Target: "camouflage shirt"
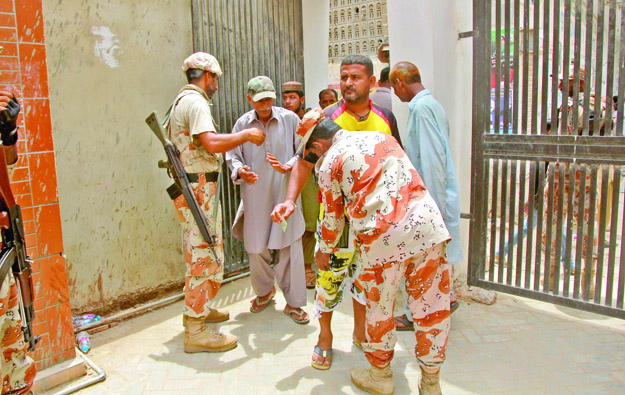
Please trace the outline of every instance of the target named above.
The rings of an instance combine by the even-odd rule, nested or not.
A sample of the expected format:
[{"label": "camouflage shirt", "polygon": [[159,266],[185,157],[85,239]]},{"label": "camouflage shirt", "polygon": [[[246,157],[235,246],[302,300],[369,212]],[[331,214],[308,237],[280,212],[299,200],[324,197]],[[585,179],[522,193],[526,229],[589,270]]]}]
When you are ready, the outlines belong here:
[{"label": "camouflage shirt", "polygon": [[219,172],[219,159],[218,155],[206,151],[199,140],[199,135],[205,132],[216,133],[215,127],[211,112],[209,99],[205,92],[196,86],[191,84],[184,85],[175,100],[170,119],[170,128],[169,132],[170,138],[180,152],[180,158],[187,173]]},{"label": "camouflage shirt", "polygon": [[331,147],[318,163],[319,185],[326,214],[318,229],[319,247],[322,252],[334,253],[344,226],[344,212],[349,218],[351,231],[360,251],[359,264],[367,266],[393,261],[403,261],[435,245],[451,239],[436,203],[426,189],[421,178],[397,141],[389,135],[375,131],[362,131],[355,134],[340,129],[334,136]]}]

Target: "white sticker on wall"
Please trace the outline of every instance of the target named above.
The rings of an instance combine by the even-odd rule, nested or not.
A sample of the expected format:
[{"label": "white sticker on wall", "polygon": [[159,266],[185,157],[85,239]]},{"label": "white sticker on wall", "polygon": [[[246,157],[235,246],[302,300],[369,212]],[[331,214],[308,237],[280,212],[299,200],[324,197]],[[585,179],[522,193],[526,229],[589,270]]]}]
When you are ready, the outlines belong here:
[{"label": "white sticker on wall", "polygon": [[119,45],[120,41],[117,39],[115,34],[111,32],[110,28],[105,26],[92,26],[92,32],[95,37],[94,49],[94,53],[96,57],[100,58],[100,60],[111,68],[115,68],[119,67],[119,60],[118,58],[123,52]]}]

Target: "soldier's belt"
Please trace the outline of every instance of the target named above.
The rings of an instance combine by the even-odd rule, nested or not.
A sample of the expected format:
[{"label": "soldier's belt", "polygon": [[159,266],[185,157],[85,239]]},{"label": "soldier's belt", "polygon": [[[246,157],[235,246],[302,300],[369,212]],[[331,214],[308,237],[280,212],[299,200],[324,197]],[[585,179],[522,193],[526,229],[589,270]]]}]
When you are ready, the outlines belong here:
[{"label": "soldier's belt", "polygon": [[[166,189],[171,199],[173,200],[183,194],[178,183],[174,182],[171,186]],[[208,172],[204,173],[206,182],[215,182],[218,180],[219,172]],[[199,183],[199,174],[203,173],[186,173],[189,183]]]},{"label": "soldier's belt", "polygon": [[[219,172],[206,172],[208,173],[204,173],[206,182],[215,182],[218,180]],[[202,174],[200,173],[187,173],[187,177],[190,183],[198,183],[199,181],[199,174]]]}]

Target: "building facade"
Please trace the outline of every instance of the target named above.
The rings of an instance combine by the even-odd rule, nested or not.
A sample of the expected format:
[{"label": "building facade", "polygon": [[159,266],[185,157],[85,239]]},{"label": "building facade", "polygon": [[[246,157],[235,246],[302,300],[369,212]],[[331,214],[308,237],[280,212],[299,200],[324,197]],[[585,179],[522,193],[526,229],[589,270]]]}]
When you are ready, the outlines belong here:
[{"label": "building facade", "polygon": [[330,63],[336,63],[341,61],[344,56],[351,54],[359,54],[375,57],[381,44],[388,41],[387,2],[379,0],[330,0],[328,57]]}]

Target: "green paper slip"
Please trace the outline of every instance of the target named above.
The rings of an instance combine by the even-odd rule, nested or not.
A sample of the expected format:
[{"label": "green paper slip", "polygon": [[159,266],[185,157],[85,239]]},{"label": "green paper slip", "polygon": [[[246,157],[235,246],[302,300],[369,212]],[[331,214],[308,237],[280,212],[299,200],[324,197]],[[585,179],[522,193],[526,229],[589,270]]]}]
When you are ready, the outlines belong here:
[{"label": "green paper slip", "polygon": [[287,223],[286,220],[283,219],[280,224],[283,232],[285,232],[287,227]]}]

